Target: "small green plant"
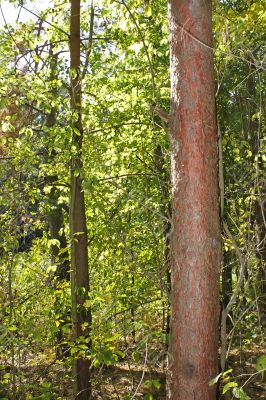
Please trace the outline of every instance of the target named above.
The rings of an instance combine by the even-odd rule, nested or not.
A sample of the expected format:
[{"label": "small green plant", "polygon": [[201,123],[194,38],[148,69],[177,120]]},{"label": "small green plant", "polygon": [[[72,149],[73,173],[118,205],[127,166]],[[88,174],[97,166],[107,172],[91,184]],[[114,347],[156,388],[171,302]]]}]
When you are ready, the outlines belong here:
[{"label": "small green plant", "polygon": [[228,391],[232,390],[233,399],[234,398],[242,400],[251,400],[251,398],[245,393],[243,389],[239,387],[238,383],[230,376],[232,369],[230,369],[226,371],[219,374],[214,378],[210,380],[209,385],[212,386],[216,384],[219,380],[222,382],[222,395],[225,395]]},{"label": "small green plant", "polygon": [[101,364],[104,364],[108,366],[116,364],[118,360],[125,357],[125,354],[121,351],[116,348],[117,347],[110,343],[104,343],[99,346],[93,360],[93,366],[97,367]]},{"label": "small green plant", "polygon": [[158,380],[146,380],[144,383],[144,387],[148,389],[160,389],[161,385],[160,381]]},{"label": "small green plant", "polygon": [[155,391],[160,389],[161,385],[160,381],[155,379],[153,380],[146,380],[144,383],[144,387],[147,389],[149,389],[149,393],[146,393],[144,396],[144,400],[153,400],[153,394],[155,394]]}]

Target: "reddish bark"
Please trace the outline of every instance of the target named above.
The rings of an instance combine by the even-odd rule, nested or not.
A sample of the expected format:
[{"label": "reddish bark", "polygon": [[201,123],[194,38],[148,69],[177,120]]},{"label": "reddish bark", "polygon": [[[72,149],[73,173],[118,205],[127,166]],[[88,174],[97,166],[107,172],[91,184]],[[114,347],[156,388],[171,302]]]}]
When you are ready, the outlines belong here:
[{"label": "reddish bark", "polygon": [[217,374],[218,368],[219,275],[220,271],[220,225],[219,218],[217,137],[215,103],[211,12],[211,0],[170,0],[171,64],[171,96],[172,100],[170,128],[172,145],[173,231],[171,248],[172,278],[172,312],[169,357],[169,400],[213,400],[216,396],[216,388],[208,385],[209,380]]}]

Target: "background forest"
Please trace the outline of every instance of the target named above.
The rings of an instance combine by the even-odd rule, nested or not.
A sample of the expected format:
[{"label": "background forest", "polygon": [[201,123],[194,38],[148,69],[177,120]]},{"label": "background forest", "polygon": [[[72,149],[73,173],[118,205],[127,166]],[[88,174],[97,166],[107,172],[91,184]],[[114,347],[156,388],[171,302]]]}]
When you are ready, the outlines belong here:
[{"label": "background forest", "polygon": [[[170,106],[169,53],[167,2],[160,0],[108,0],[81,1],[81,71],[78,77],[70,69],[73,53],[69,44],[70,20],[70,2],[54,0],[39,12],[30,1],[10,1],[16,8],[17,20],[10,24],[1,1],[0,7],[3,23],[0,29],[0,200],[0,399],[71,399],[72,382],[71,367],[73,360],[88,360],[90,365],[93,399],[166,399],[165,379],[170,315],[169,309],[170,283],[169,239],[171,232],[171,190],[168,125],[158,110],[168,111]],[[260,0],[213,0],[214,49],[220,160],[220,196],[222,225],[223,259],[220,283],[221,325],[220,354],[223,371],[218,378],[221,399],[263,399],[265,384],[266,279],[265,272],[266,248],[266,209],[264,120],[265,59],[263,46],[265,38],[265,8]],[[84,293],[71,288],[70,278],[73,268],[70,261],[74,193],[81,181],[83,186],[87,232],[89,283]],[[73,303],[78,307],[81,297],[86,314],[77,322],[79,331],[72,333]],[[28,20],[20,22],[21,12],[27,12]]]}]

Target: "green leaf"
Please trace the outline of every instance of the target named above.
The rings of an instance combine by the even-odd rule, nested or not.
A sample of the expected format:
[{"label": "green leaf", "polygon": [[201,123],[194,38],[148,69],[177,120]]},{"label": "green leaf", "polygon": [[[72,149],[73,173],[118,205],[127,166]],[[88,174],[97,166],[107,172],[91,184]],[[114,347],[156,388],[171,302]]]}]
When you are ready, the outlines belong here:
[{"label": "green leaf", "polygon": [[223,378],[224,377],[232,372],[232,368],[230,369],[229,369],[222,373]]},{"label": "green leaf", "polygon": [[45,194],[49,194],[51,192],[52,188],[52,186],[44,186],[43,190]]},{"label": "green leaf", "polygon": [[223,388],[222,394],[225,394],[230,388],[234,388],[238,386],[238,383],[236,382],[228,382]]},{"label": "green leaf", "polygon": [[144,387],[148,389],[152,388],[159,389],[160,389],[161,385],[160,381],[158,380],[146,380],[144,383]]},{"label": "green leaf", "polygon": [[114,354],[109,350],[105,350],[104,352],[103,350],[102,356],[103,360],[106,365],[111,365],[115,364],[117,360],[117,356]]},{"label": "green leaf", "polygon": [[259,357],[256,361],[256,369],[258,372],[262,371],[266,369],[266,355],[263,355]]},{"label": "green leaf", "polygon": [[144,400],[153,400],[153,395],[149,393],[150,394],[145,394],[144,396]]},{"label": "green leaf", "polygon": [[18,328],[14,325],[10,325],[12,326],[8,326],[8,330],[12,332],[17,331]]},{"label": "green leaf", "polygon": [[108,342],[112,342],[116,340],[121,337],[120,333],[116,333],[118,334],[115,334],[111,336],[106,338],[105,341]]},{"label": "green leaf", "polygon": [[[81,134],[80,130],[75,127],[72,127],[73,131],[75,135],[80,136]],[[80,106],[80,104],[78,103],[75,104]]]},{"label": "green leaf", "polygon": [[79,349],[80,348],[74,347],[73,346],[70,350],[70,354],[73,355],[77,353],[78,353]]},{"label": "green leaf", "polygon": [[251,400],[251,398],[242,390],[244,389],[238,388],[234,388],[233,390],[233,394],[235,398],[242,400]]},{"label": "green leaf", "polygon": [[51,246],[57,246],[58,248],[60,247],[60,243],[59,240],[55,239],[50,239],[47,241],[47,245],[50,249]]},{"label": "green leaf", "polygon": [[145,7],[144,13],[146,17],[151,17],[152,15],[152,8],[150,4],[147,4]]},{"label": "green leaf", "polygon": [[49,382],[45,382],[41,384],[42,387],[46,389],[48,389],[52,387],[52,384]]},{"label": "green leaf", "polygon": [[32,57],[34,61],[39,62],[41,60],[35,53]]},{"label": "green leaf", "polygon": [[52,272],[55,272],[57,270],[57,266],[56,265],[52,265],[47,268],[47,272],[48,274]]},{"label": "green leaf", "polygon": [[83,307],[87,309],[89,309],[91,306],[91,302],[92,304],[91,300],[88,299],[84,301],[86,302],[83,303]]},{"label": "green leaf", "polygon": [[116,350],[116,354],[122,358],[125,358],[125,353],[119,350]]},{"label": "green leaf", "polygon": [[88,346],[84,344],[80,344],[79,347],[79,349],[84,350],[88,351],[86,350],[88,350]]},{"label": "green leaf", "polygon": [[152,384],[154,388],[159,390],[161,386],[161,384],[159,380],[154,380],[153,379]]},{"label": "green leaf", "polygon": [[215,377],[210,380],[209,382],[209,386],[211,386],[215,385],[218,381],[222,374],[221,372],[220,374],[219,374]]},{"label": "green leaf", "polygon": [[84,324],[83,322],[81,326],[82,330],[83,332],[89,325],[89,323],[88,322],[84,322]]},{"label": "green leaf", "polygon": [[132,357],[133,361],[138,362],[140,359],[140,353],[137,351],[133,351],[132,353]]},{"label": "green leaf", "polygon": [[146,380],[144,383],[144,387],[148,389],[152,387],[152,381],[150,380]]}]

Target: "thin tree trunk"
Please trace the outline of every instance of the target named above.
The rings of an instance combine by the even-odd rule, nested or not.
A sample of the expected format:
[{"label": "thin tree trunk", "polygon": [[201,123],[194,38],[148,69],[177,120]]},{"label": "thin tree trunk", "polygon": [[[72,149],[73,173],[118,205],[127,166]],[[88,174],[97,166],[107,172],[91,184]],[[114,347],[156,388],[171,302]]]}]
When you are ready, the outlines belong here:
[{"label": "thin tree trunk", "polygon": [[[59,195],[55,188],[52,188],[48,200],[49,200],[50,210],[48,214],[48,222],[50,234],[51,239],[55,239],[59,242],[59,246],[57,245],[52,245],[51,247],[53,263],[57,264],[57,269],[55,273],[56,283],[60,283],[62,281],[69,281],[70,269],[69,263],[68,254],[65,250],[67,249],[67,240],[65,235],[60,233],[60,232],[64,225],[63,217],[63,213],[62,206],[58,202]],[[49,177],[49,180],[57,179],[57,177]]]},{"label": "thin tree trunk", "polygon": [[225,309],[231,298],[233,290],[232,272],[232,268],[233,260],[230,252],[224,252],[223,260],[222,279],[222,301],[223,309]]},{"label": "thin tree trunk", "polygon": [[216,388],[207,383],[218,373],[218,333],[219,311],[219,284],[221,249],[218,191],[218,165],[217,142],[212,41],[211,0],[170,0],[171,58],[171,110],[170,121],[173,205],[172,214],[173,232],[171,242],[172,286],[172,308],[169,359],[169,374],[168,378],[169,400],[214,400],[216,396]]},{"label": "thin tree trunk", "polygon": [[[63,250],[67,248],[67,240],[65,234],[59,232],[63,227],[63,209],[62,204],[58,204],[58,201],[60,194],[56,187],[52,186],[51,190],[48,195],[49,212],[47,214],[48,225],[51,239],[56,239],[59,243],[59,245],[51,245],[51,253],[52,263],[57,265],[57,268],[55,272],[55,279],[54,283],[55,287],[63,281],[69,281],[70,277],[70,266],[68,254],[67,252],[60,253],[60,250]],[[59,320],[65,321],[58,327],[56,346],[57,357],[60,357],[62,353],[61,343],[63,339],[62,325],[66,324],[65,315],[62,315],[61,304],[57,294],[55,298],[54,310],[56,314],[60,315]],[[50,75],[50,80],[52,81],[58,78],[57,73],[57,57],[54,53],[53,48],[53,43],[50,44],[49,59],[51,72]],[[55,127],[57,116],[56,108],[52,107],[46,118],[46,126],[49,128]],[[52,176],[47,176],[44,183],[52,185],[58,180],[57,174]],[[52,150],[51,156],[46,155],[44,161],[46,163],[50,161],[49,159],[56,156],[56,152]],[[56,98],[58,94],[56,89],[53,89],[53,94]]]},{"label": "thin tree trunk", "polygon": [[[73,339],[75,340],[82,336],[88,339],[88,349],[91,343],[89,338],[91,321],[91,312],[84,307],[84,302],[88,299],[89,289],[87,234],[84,192],[82,186],[82,174],[83,170],[82,157],[82,147],[83,133],[81,103],[81,82],[80,59],[80,0],[71,0],[71,7],[70,37],[71,97],[71,108],[73,115],[72,124],[73,128],[72,143],[76,149],[75,154],[71,160],[70,217],[71,249],[71,285],[72,307],[72,319]],[[73,369],[74,385],[74,398],[80,400],[88,400],[91,396],[90,371],[90,361],[85,354],[74,361]],[[87,328],[83,329],[86,324]]]},{"label": "thin tree trunk", "polygon": [[[56,275],[59,281],[62,280],[69,280],[69,270],[70,270],[68,257],[67,259],[64,253],[59,255],[59,250],[64,250],[67,246],[67,242],[65,234],[60,234],[60,231],[63,227],[63,207],[60,203],[59,205],[58,202],[60,194],[56,188],[53,185],[49,193],[48,198],[50,209],[47,216],[50,234],[50,238],[58,240],[60,246],[54,245],[51,247],[53,262],[58,264]],[[51,42],[50,49],[50,61],[51,75],[50,77],[51,81],[58,78],[57,73],[57,57],[53,51],[53,45]],[[56,123],[57,115],[55,107],[52,107],[50,112],[47,116],[46,121],[46,126],[49,128],[55,127]],[[45,181],[51,185],[59,179],[57,175],[52,176],[48,176]],[[56,97],[58,94],[56,89],[54,89],[52,94]],[[56,156],[56,152],[53,150],[51,154],[51,158]],[[46,158],[46,162],[50,161],[48,155]]]},{"label": "thin tree trunk", "polygon": [[[155,167],[159,176],[159,181],[161,192],[161,204],[162,202],[161,212],[165,219],[163,228],[164,246],[165,244],[164,257],[164,271],[166,283],[167,298],[169,299],[170,294],[171,290],[171,274],[170,251],[170,243],[171,221],[171,212],[170,189],[170,180],[169,173],[166,167],[166,162],[161,145],[158,144],[155,149],[154,155],[155,163]],[[165,308],[167,309],[163,309],[163,330],[168,336],[170,332],[170,305],[168,301]],[[166,345],[168,348],[168,341],[166,341]]]},{"label": "thin tree trunk", "polygon": [[266,304],[266,198],[265,194],[266,186],[266,179],[264,174],[264,170],[262,158],[263,153],[260,142],[262,134],[259,119],[253,117],[259,109],[258,105],[256,101],[257,95],[255,73],[253,65],[251,61],[247,73],[248,78],[247,83],[248,98],[246,102],[248,108],[247,111],[249,116],[248,121],[248,133],[251,144],[253,157],[252,162],[256,161],[256,191],[257,197],[255,201],[252,221],[255,226],[257,243],[256,248],[256,255],[259,262],[258,269],[259,294],[258,305],[260,314],[259,318],[264,316]]},{"label": "thin tree trunk", "polygon": [[[130,312],[131,314],[131,326],[132,324],[131,330],[132,340],[135,345],[136,341],[136,337],[135,322],[135,306],[134,304],[131,308]],[[132,295],[131,297],[133,300],[134,296],[135,278],[134,271],[131,276],[131,285],[132,289],[131,294]]]},{"label": "thin tree trunk", "polygon": [[[53,284],[55,289],[60,287],[63,282],[69,282],[70,278],[70,265],[68,252],[66,251],[67,247],[67,242],[65,234],[60,232],[64,223],[62,205],[58,204],[59,195],[56,189],[54,187],[49,194],[48,198],[50,210],[48,214],[48,222],[50,235],[51,239],[56,239],[59,243],[59,245],[51,245],[51,253],[52,261],[57,267],[56,271],[55,271]],[[59,315],[58,319],[60,322],[56,336],[56,351],[57,359],[68,353],[66,347],[63,343],[65,338],[63,332],[63,326],[70,322],[70,310],[65,311],[65,309],[62,310],[62,302],[60,299],[60,290],[58,296],[56,291],[55,294],[55,299],[54,308],[55,314]],[[57,180],[57,177],[48,177],[49,181]]]}]

